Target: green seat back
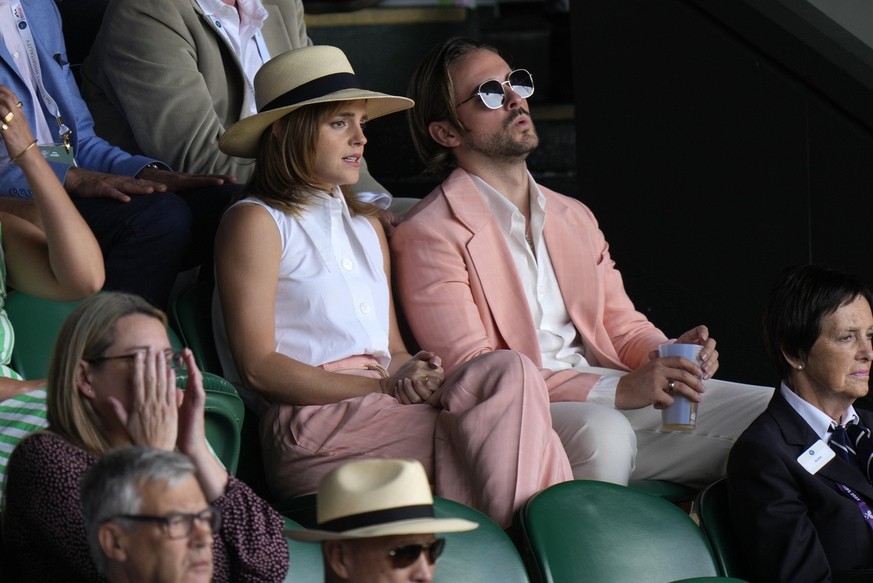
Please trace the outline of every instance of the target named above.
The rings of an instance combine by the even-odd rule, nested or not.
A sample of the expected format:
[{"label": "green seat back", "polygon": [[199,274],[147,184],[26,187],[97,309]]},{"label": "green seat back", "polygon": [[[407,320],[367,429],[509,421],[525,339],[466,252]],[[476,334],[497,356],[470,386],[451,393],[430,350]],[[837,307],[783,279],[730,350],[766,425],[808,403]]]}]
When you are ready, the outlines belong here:
[{"label": "green seat back", "polygon": [[737,577],[743,577],[747,575],[740,545],[733,530],[726,479],[722,479],[705,488],[698,496],[695,503],[701,528],[705,534],[712,548],[717,563],[722,574]]},{"label": "green seat back", "polygon": [[[235,388],[227,381],[220,376],[205,372],[202,373],[204,390],[206,395],[205,412],[205,431],[208,443],[223,464],[235,476],[238,468],[242,442],[242,429],[245,416],[245,407]],[[177,377],[177,386],[184,387],[187,380],[187,375],[183,373]]]},{"label": "green seat back", "polygon": [[[211,316],[211,307],[214,285],[213,280],[203,280],[194,283],[171,298],[168,315],[170,326],[183,344],[191,349],[201,370],[218,375],[223,373],[214,341],[214,334]],[[271,498],[264,473],[257,415],[251,411],[247,411],[242,433],[237,476],[244,481],[257,493],[265,499]]]},{"label": "green seat back", "polygon": [[603,583],[624,583],[632,581],[670,581],[698,577],[710,577],[718,575],[717,567],[707,540],[702,532],[685,512],[667,500],[635,489],[597,481],[576,480],[555,485],[533,496],[521,511],[521,524],[526,543],[529,547],[532,572],[537,572],[543,582],[596,581]]},{"label": "green seat back", "polygon": [[692,501],[699,492],[698,490],[678,483],[661,480],[631,480],[629,486],[657,496],[665,499],[671,502],[677,503],[688,502]]},{"label": "green seat back", "polygon": [[211,307],[214,284],[209,280],[197,282],[183,290],[170,300],[169,315],[170,324],[179,336],[183,343],[193,351],[198,365],[202,370],[221,375],[222,370],[217,351],[215,347],[211,313]]},{"label": "green seat back", "polygon": [[[321,548],[321,544],[296,541],[286,537],[288,548],[290,566],[289,571],[284,580],[285,583],[319,583],[324,581],[324,569]],[[303,528],[300,524],[284,516],[285,530],[298,530]]]},{"label": "green seat back", "polygon": [[15,341],[10,366],[26,379],[39,379],[47,377],[49,365],[57,334],[63,322],[80,302],[55,302],[34,297],[19,291],[12,291],[8,295],[4,306],[15,332]]},{"label": "green seat back", "polygon": [[526,583],[530,581],[525,565],[518,550],[503,529],[487,516],[472,508],[457,502],[443,498],[434,497],[435,513],[438,518],[460,518],[479,523],[479,527],[472,531],[438,534],[446,539],[446,549],[439,560],[434,582],[453,583],[463,581],[489,581],[505,583]]}]

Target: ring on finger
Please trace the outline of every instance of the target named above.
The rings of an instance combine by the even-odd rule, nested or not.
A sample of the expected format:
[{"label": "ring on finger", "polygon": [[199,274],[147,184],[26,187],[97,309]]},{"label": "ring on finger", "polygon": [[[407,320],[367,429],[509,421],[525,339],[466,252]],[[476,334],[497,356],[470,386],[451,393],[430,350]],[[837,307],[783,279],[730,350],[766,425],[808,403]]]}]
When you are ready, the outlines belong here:
[{"label": "ring on finger", "polygon": [[672,395],[674,391],[676,382],[675,380],[669,380],[669,381],[665,389],[665,391],[668,395]]},{"label": "ring on finger", "polygon": [[14,119],[14,115],[12,111],[9,111],[3,118],[3,122],[9,123]]}]

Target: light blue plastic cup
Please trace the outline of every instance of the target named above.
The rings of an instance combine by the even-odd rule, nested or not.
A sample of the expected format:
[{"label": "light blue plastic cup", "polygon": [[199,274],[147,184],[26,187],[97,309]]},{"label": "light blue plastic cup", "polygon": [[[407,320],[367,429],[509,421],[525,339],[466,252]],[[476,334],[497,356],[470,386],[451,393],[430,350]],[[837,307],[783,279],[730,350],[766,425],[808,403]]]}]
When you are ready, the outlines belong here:
[{"label": "light blue plastic cup", "polygon": [[[673,404],[661,410],[662,422],[661,429],[665,431],[684,431],[688,432],[696,430],[698,407],[698,403],[678,394],[673,394]],[[671,343],[660,345],[658,349],[659,357],[679,356],[699,364],[699,356],[702,346],[695,344],[685,344]]]}]

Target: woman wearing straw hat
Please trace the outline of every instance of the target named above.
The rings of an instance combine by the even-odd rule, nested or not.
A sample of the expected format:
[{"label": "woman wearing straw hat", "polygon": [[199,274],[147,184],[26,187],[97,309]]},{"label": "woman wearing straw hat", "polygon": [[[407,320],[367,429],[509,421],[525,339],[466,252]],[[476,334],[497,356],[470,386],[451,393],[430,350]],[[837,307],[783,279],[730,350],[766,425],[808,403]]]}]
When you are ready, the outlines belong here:
[{"label": "woman wearing straw hat", "polygon": [[364,457],[406,457],[421,460],[438,495],[473,505],[507,527],[517,506],[541,488],[571,478],[570,466],[550,422],[548,396],[538,371],[526,357],[507,351],[490,352],[445,376],[438,355],[423,350],[411,357],[401,339],[390,294],[390,258],[384,233],[372,209],[342,187],[357,181],[366,138],[362,129],[367,120],[412,107],[412,100],[361,89],[344,54],[335,47],[315,46],[290,51],[268,62],[255,77],[258,113],[231,126],[219,143],[227,154],[257,158],[253,176],[246,188],[248,197],[234,205],[224,217],[216,241],[216,338],[226,376],[238,383],[250,406],[259,412],[267,478],[273,493],[282,497],[313,493],[324,474],[345,462]]}]

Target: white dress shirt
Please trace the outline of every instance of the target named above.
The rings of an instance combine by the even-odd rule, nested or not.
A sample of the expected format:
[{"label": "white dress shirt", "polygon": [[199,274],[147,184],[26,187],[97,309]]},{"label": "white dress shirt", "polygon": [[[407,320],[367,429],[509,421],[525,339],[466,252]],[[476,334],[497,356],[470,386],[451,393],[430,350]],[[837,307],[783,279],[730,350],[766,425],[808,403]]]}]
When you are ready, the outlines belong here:
[{"label": "white dress shirt", "polygon": [[370,221],[364,216],[351,217],[343,196],[337,193],[332,196],[322,192],[312,196],[313,203],[305,209],[301,217],[293,217],[254,198],[248,198],[236,204],[257,204],[266,209],[274,219],[279,230],[282,248],[275,304],[276,336],[276,350],[299,361],[315,366],[357,355],[373,355],[386,369],[390,361],[388,341],[389,313],[389,294],[379,239]]},{"label": "white dress shirt", "polygon": [[[828,442],[831,436],[831,430],[838,425],[831,417],[802,398],[793,391],[783,382],[781,385],[781,393],[788,403],[804,420],[823,441]],[[858,423],[860,419],[852,405],[850,405],[841,425],[846,426],[853,424]]]},{"label": "white dress shirt", "polygon": [[262,65],[270,58],[270,54],[262,54],[266,49],[265,45],[257,42],[256,38],[269,14],[259,0],[237,0],[235,7],[220,0],[196,0],[204,13],[210,17],[217,32],[221,34],[240,62],[246,78],[246,89],[240,117],[244,118],[257,113],[253,85],[255,75]]},{"label": "white dress shirt", "polygon": [[572,369],[602,375],[589,394],[588,401],[614,406],[614,395],[618,379],[627,372],[590,365],[585,355],[585,347],[567,310],[543,235],[543,231],[547,218],[546,200],[532,176],[528,172],[530,207],[530,245],[526,238],[526,220],[520,210],[505,197],[479,177],[470,175],[489,206],[505,237],[524,291],[537,334],[543,367],[550,370]]}]

